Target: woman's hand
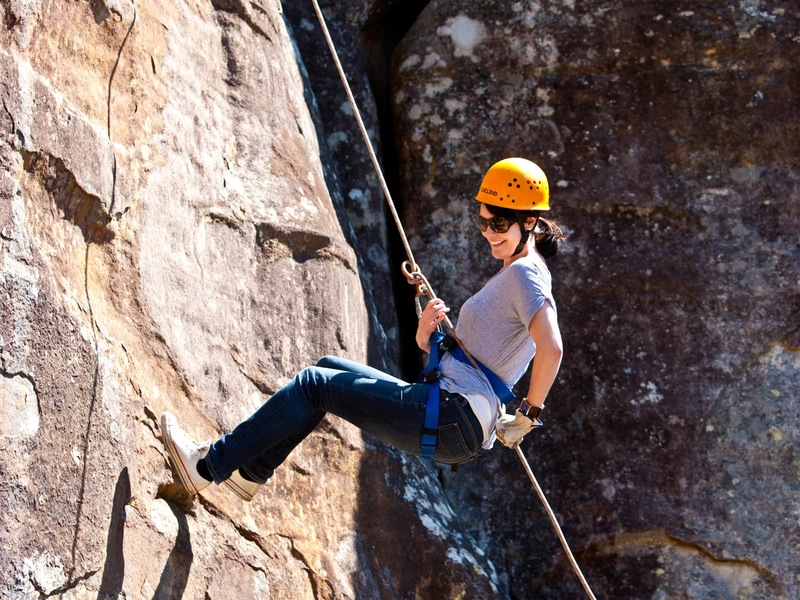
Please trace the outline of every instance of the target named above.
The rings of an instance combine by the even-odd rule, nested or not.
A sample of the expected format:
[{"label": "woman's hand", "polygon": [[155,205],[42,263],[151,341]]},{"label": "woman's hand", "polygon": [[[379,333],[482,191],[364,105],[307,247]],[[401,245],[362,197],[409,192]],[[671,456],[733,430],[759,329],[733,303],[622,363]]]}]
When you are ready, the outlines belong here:
[{"label": "woman's hand", "polygon": [[514,415],[505,414],[500,417],[496,425],[496,434],[499,441],[509,448],[513,448],[521,443],[524,437],[534,429],[542,426],[543,424],[541,420],[537,418],[532,418],[526,415],[517,409]]},{"label": "woman's hand", "polygon": [[439,324],[444,320],[446,315],[450,310],[441,299],[436,299],[427,303],[418,322],[418,327],[416,335],[416,342],[420,349],[430,354],[430,345],[429,340]]}]

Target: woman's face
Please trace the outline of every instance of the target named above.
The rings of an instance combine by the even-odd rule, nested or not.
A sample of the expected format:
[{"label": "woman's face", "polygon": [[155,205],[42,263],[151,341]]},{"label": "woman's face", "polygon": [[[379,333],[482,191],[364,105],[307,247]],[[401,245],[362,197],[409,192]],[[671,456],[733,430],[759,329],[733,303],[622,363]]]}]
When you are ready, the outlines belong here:
[{"label": "woman's face", "polygon": [[[519,224],[515,222],[505,233],[499,233],[494,231],[491,227],[487,227],[482,233],[483,237],[490,243],[493,257],[500,260],[507,260],[514,256],[514,251],[519,244],[522,238],[522,233]],[[486,219],[490,219],[495,216],[488,209],[485,204],[481,204],[479,214]]]}]

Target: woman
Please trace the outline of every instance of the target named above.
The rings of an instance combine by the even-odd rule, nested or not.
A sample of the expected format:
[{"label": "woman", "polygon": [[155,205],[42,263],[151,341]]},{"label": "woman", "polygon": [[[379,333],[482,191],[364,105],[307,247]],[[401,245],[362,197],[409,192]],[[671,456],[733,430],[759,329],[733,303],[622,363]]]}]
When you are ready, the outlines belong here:
[{"label": "woman", "polygon": [[[555,254],[563,236],[555,224],[540,217],[540,211],[549,210],[549,189],[546,176],[536,164],[521,158],[509,158],[494,164],[485,175],[476,198],[481,204],[476,220],[496,259],[503,261],[503,268],[463,304],[455,333],[465,348],[509,388],[520,379],[534,358],[528,394],[513,417],[507,414],[484,372],[446,352],[439,363],[439,414],[434,459],[446,464],[458,464],[474,458],[482,448],[491,448],[497,434],[508,447],[517,444],[528,431],[541,424],[538,418],[560,365],[562,349],[549,273],[544,260]],[[306,368],[265,402],[250,418],[209,446],[199,446],[181,430],[172,414],[161,415],[164,440],[182,483],[194,495],[214,482],[225,485],[248,502],[296,446],[318,425],[326,413],[333,413],[391,445],[419,456],[429,390],[427,384],[406,382],[369,367],[338,358],[324,356],[315,367]],[[422,351],[431,352],[430,339],[450,309],[438,298],[424,306],[415,339]]]}]

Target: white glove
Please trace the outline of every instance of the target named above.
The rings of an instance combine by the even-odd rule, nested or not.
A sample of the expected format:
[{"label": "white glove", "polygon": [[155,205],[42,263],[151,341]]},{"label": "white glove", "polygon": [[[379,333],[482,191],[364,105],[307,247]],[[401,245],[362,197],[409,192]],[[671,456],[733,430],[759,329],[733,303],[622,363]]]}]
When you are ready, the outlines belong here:
[{"label": "white glove", "polygon": [[496,436],[506,447],[513,448],[518,445],[529,432],[543,425],[542,421],[537,418],[532,419],[517,409],[514,415],[506,414],[502,415],[498,420],[496,426]]}]

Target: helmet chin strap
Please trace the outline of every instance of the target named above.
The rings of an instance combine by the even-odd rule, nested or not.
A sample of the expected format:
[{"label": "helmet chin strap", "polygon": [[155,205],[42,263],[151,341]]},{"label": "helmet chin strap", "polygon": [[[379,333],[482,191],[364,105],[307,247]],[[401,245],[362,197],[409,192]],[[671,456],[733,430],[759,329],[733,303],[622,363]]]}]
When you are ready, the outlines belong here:
[{"label": "helmet chin strap", "polygon": [[517,216],[519,226],[522,233],[521,241],[515,249],[512,256],[515,256],[521,252],[524,248],[527,243],[529,238],[531,234],[535,229],[538,223],[539,217],[537,214],[536,220],[533,226],[530,230],[525,230],[525,225],[526,217]]},{"label": "helmet chin strap", "polygon": [[513,255],[514,257],[518,254],[523,250],[527,243],[528,239],[530,235],[530,231],[523,230],[522,235],[521,241],[515,249]]}]

